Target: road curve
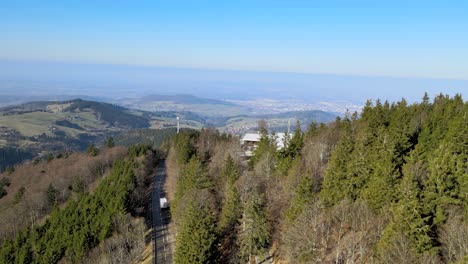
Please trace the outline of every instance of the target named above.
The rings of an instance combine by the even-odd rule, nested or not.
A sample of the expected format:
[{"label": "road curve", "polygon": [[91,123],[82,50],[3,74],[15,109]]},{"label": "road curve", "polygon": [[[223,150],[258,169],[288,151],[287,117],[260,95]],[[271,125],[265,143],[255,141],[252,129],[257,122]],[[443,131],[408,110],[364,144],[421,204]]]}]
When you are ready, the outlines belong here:
[{"label": "road curve", "polygon": [[172,240],[170,235],[168,226],[170,221],[170,216],[168,208],[161,211],[159,199],[162,197],[166,197],[163,188],[165,180],[166,174],[165,160],[159,160],[153,180],[152,201],[152,212],[153,236],[154,246],[153,251],[154,253],[153,264],[166,264],[173,263],[172,252]]}]

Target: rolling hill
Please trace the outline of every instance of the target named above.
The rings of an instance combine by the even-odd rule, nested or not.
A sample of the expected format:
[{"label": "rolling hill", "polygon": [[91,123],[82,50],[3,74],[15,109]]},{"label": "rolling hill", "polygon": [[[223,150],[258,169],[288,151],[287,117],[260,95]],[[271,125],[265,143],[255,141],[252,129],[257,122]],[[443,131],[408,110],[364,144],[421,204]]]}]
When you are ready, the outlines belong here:
[{"label": "rolling hill", "polygon": [[[83,150],[90,144],[102,145],[105,139],[111,136],[117,138],[117,144],[139,143],[139,141],[157,144],[169,135],[175,133],[176,121],[178,116],[182,128],[198,129],[209,126],[217,128],[221,131],[236,134],[241,134],[247,131],[256,129],[257,123],[260,119],[266,120],[272,130],[283,131],[287,129],[288,120],[293,127],[298,119],[305,128],[311,121],[327,123],[335,119],[336,115],[321,111],[301,111],[259,115],[247,115],[248,108],[228,102],[185,95],[175,96],[150,96],[140,99],[143,103],[160,100],[156,102],[169,102],[181,106],[180,111],[173,111],[179,108],[169,107],[172,111],[147,111],[139,109],[130,109],[120,105],[79,99],[60,101],[37,101],[0,108],[0,172],[8,166],[28,159],[66,152]],[[202,108],[209,109],[208,114],[204,115],[200,114]],[[191,109],[191,105],[196,107]]]},{"label": "rolling hill", "polygon": [[0,108],[0,158],[0,171],[11,165],[34,157],[71,151],[83,150],[90,144],[101,144],[106,137],[124,134],[121,138],[125,137],[125,132],[137,129],[156,128],[156,129],[176,127],[175,121],[177,116],[182,118],[181,126],[195,128],[203,127],[204,119],[192,113],[162,112],[148,112],[137,110],[132,110],[113,104],[76,99],[65,101],[38,101]]},{"label": "rolling hill", "polygon": [[[173,111],[177,111],[185,116],[180,118],[186,122],[196,121],[201,123],[205,126],[215,127],[224,132],[239,134],[256,128],[258,120],[263,119],[269,123],[271,130],[286,130],[290,119],[293,126],[298,119],[304,128],[312,121],[320,123],[328,123],[336,118],[335,114],[323,111],[314,110],[292,111],[277,113],[253,114],[254,112],[258,113],[262,113],[261,109],[254,110],[252,107],[241,105],[233,102],[221,100],[203,98],[191,95],[180,94],[178,95],[149,95],[137,98],[127,98],[114,101],[118,104],[130,108],[148,111],[158,111],[154,113],[159,116],[161,111],[165,111],[165,117],[177,118]],[[191,125],[192,129],[197,125]]]},{"label": "rolling hill", "polygon": [[[116,132],[126,129],[150,127],[150,118],[140,114],[138,115],[124,108],[105,103],[86,101],[78,99],[69,101],[57,102],[34,102],[8,107],[0,108],[0,146],[7,145],[25,148],[39,146],[44,147],[44,145],[55,143],[54,145],[62,143],[65,150],[67,145],[71,148],[79,149],[83,148],[92,141],[110,132]],[[59,146],[50,146],[44,149],[52,149],[59,148]]]}]

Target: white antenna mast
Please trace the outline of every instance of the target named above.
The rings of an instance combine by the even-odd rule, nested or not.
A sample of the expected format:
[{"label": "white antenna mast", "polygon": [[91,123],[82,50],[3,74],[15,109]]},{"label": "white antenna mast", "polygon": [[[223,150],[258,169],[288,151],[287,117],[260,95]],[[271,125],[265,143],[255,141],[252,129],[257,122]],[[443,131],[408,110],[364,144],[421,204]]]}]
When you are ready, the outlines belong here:
[{"label": "white antenna mast", "polygon": [[288,128],[287,133],[290,134],[290,127],[291,119],[288,119]]},{"label": "white antenna mast", "polygon": [[178,134],[180,130],[180,128],[179,119],[180,119],[177,115],[177,134]]}]

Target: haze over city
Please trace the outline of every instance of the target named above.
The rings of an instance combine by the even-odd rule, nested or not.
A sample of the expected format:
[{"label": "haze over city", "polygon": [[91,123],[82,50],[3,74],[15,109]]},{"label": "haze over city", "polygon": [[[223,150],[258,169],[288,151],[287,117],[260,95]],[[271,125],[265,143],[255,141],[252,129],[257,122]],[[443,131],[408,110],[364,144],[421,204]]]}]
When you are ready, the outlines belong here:
[{"label": "haze over city", "polygon": [[433,95],[441,92],[449,94],[462,93],[468,82],[468,35],[463,33],[468,26],[467,4],[460,1],[395,1],[383,3],[373,1],[312,3],[308,1],[283,2],[277,1],[237,1],[233,3],[202,1],[192,2],[140,1],[136,3],[108,1],[101,1],[85,5],[78,1],[47,1],[38,6],[32,1],[13,1],[2,4],[0,56],[0,94],[10,94],[18,88],[25,95],[61,94],[124,97],[139,96],[154,93],[175,94],[186,93],[216,99],[249,100],[263,98],[282,98],[314,101],[326,99],[357,101],[362,104],[367,99],[399,100],[403,95],[410,101],[418,100],[425,91]]}]

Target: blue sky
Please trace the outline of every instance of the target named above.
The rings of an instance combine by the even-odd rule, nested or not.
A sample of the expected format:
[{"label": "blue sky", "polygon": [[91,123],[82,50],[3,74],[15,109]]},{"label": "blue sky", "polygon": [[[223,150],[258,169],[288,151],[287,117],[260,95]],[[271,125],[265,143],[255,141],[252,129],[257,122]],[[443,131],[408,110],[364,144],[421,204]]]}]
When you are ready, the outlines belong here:
[{"label": "blue sky", "polygon": [[441,78],[468,80],[468,1],[385,1],[308,1],[110,1],[38,1],[4,0],[0,5],[0,59],[5,61],[26,60],[142,65],[215,69],[232,69],[248,71],[301,72],[370,76]]}]

